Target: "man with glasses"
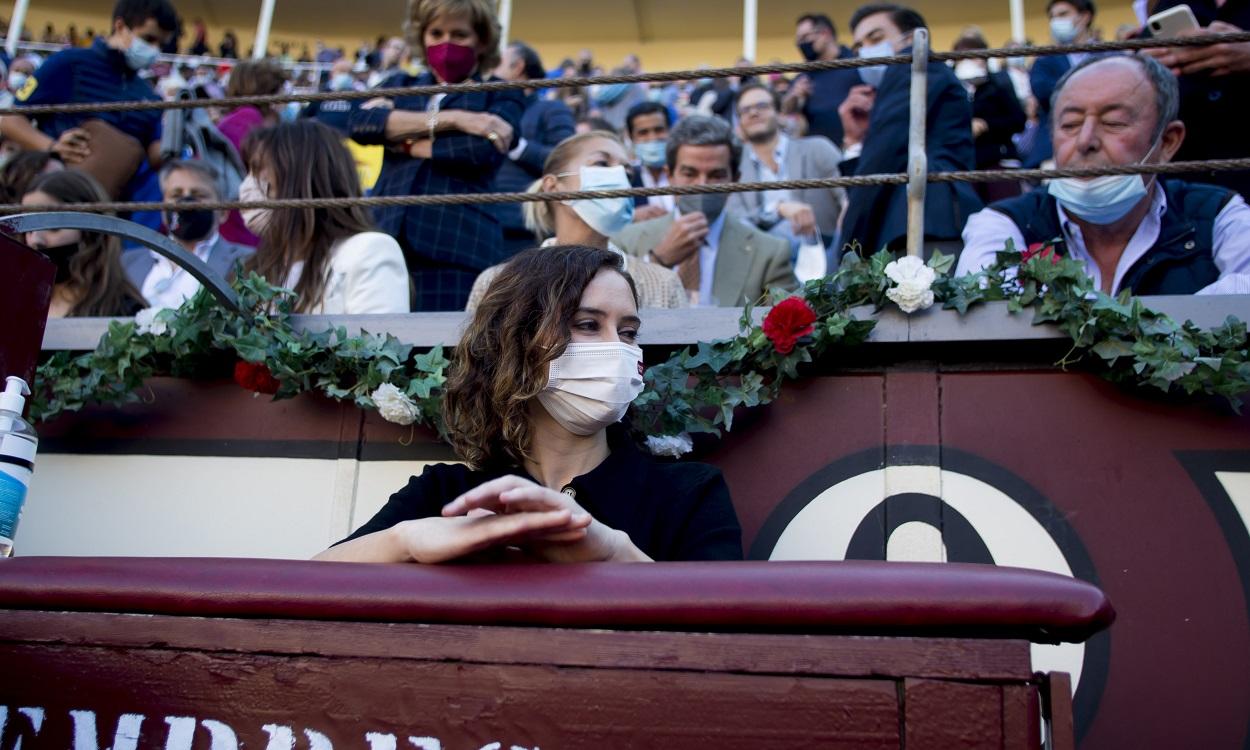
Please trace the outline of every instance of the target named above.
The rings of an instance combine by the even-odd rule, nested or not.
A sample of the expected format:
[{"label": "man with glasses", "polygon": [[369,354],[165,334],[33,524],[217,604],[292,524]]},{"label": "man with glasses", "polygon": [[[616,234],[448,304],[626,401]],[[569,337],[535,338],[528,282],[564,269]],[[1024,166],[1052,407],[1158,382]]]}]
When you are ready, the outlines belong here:
[{"label": "man with glasses", "polygon": [[[841,152],[824,136],[813,136],[791,139],[781,132],[777,102],[774,94],[762,84],[748,84],[739,91],[736,107],[741,131],[747,142],[740,165],[741,181],[752,182],[834,178],[840,175]],[[730,208],[739,212],[744,219],[763,230],[786,239],[791,245],[793,258],[797,253],[800,243],[829,245],[833,242],[838,218],[845,200],[843,189],[813,189],[798,191],[779,190],[734,194],[730,200]]]}]

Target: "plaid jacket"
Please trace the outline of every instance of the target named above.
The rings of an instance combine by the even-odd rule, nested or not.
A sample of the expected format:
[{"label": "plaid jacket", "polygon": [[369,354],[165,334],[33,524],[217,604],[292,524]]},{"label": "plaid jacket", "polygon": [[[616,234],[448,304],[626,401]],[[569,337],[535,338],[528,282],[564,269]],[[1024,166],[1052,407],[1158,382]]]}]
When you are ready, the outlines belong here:
[{"label": "plaid jacket", "polygon": [[[416,291],[415,311],[446,311],[463,309],[474,280],[483,269],[505,260],[500,225],[493,210],[487,205],[386,207],[377,209],[374,216],[380,230],[396,237],[402,248]],[[434,139],[432,159],[417,159],[388,150],[372,194],[384,196],[491,192],[495,176],[506,155],[487,139],[463,133],[443,131]],[[514,90],[489,93],[456,93],[445,96],[438,109],[486,111],[501,117],[517,131],[524,108],[522,92]],[[364,145],[385,145],[385,126],[389,111],[381,108],[364,110],[354,105],[348,121],[351,138]],[[401,73],[385,81],[385,87],[428,85],[436,83],[431,74],[425,73],[417,77]],[[430,97],[416,96],[394,100],[395,109],[425,112]]]}]

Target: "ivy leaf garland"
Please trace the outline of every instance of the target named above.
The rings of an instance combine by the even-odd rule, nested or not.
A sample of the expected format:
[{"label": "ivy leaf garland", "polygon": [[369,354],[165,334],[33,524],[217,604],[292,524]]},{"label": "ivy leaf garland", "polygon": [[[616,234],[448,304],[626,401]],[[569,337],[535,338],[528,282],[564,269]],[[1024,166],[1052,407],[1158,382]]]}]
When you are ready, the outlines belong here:
[{"label": "ivy leaf garland", "polygon": [[[370,410],[377,407],[370,395],[388,383],[418,406],[418,422],[442,432],[440,401],[449,362],[440,346],[423,353],[387,334],[348,335],[342,327],[317,333],[295,330],[289,325],[293,295],[252,274],[235,282],[244,314],[227,311],[202,290],[178,309],[149,313],[142,323],[113,321],[94,351],[76,355],[57,351],[39,367],[30,403],[32,421],[43,422],[91,404],[117,404],[136,401],[146,379],[162,375],[200,379],[225,377],[237,363],[266,370],[277,382],[276,400],[311,391]],[[990,268],[959,277],[949,275],[955,259],[937,252],[926,264],[937,274],[931,290],[943,307],[960,313],[987,301],[1006,301],[1012,313],[1032,308],[1034,324],[1053,324],[1073,341],[1058,366],[1084,365],[1112,382],[1178,393],[1221,396],[1237,409],[1250,385],[1246,324],[1234,318],[1209,331],[1150,310],[1127,292],[1112,296],[1095,289],[1081,262],[1058,255],[1050,245],[1018,250],[1009,242]],[[764,325],[755,325],[752,306],[745,308],[737,337],[685,347],[645,372],[646,388],[632,405],[632,424],[643,436],[688,438],[693,432],[719,435],[732,429],[736,410],[770,403],[786,381],[801,378],[803,366],[865,341],[876,321],[852,316],[853,308],[868,306],[880,311],[893,284],[884,271],[894,256],[884,250],[867,257],[849,251],[835,275],[807,282],[797,295],[775,300]]]}]

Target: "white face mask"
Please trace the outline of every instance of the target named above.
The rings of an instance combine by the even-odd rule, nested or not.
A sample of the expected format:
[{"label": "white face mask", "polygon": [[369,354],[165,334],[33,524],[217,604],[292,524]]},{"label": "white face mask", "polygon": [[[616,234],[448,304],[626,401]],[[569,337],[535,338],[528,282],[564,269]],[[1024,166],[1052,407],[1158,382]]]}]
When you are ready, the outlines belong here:
[{"label": "white face mask", "polygon": [[[1129,175],[1111,175],[1091,179],[1063,178],[1052,180],[1047,186],[1047,190],[1063,207],[1066,211],[1094,224],[1103,225],[1114,224],[1133,210],[1147,194],[1150,185],[1157,176]],[[1161,143],[1157,140],[1145,157],[1134,164],[1145,164]]]},{"label": "white face mask", "polygon": [[[613,236],[633,222],[634,203],[632,198],[602,198],[600,199],[565,201],[582,220],[596,232],[604,236]],[[580,179],[580,191],[603,190],[626,189],[631,187],[627,173],[622,165],[608,167],[590,166],[582,166],[578,172]],[[556,175],[560,177],[567,176],[573,173],[567,172]]]},{"label": "white face mask", "polygon": [[548,385],[538,396],[539,401],[549,414],[564,428],[576,435],[589,436],[621,420],[632,401],[643,391],[643,351],[637,346],[619,342],[602,343],[569,343],[560,357],[550,363]]},{"label": "white face mask", "polygon": [[[243,209],[240,213],[249,231],[255,235],[260,236],[269,225],[272,215],[272,209],[257,208],[255,209]],[[240,184],[239,201],[261,201],[268,200],[268,185],[261,183],[254,175],[248,174]]]},{"label": "white face mask", "polygon": [[[857,56],[862,59],[870,59],[895,55],[894,45],[889,40],[870,45],[861,46]],[[861,80],[868,85],[879,88],[887,68],[885,65],[864,66],[858,69]]]}]

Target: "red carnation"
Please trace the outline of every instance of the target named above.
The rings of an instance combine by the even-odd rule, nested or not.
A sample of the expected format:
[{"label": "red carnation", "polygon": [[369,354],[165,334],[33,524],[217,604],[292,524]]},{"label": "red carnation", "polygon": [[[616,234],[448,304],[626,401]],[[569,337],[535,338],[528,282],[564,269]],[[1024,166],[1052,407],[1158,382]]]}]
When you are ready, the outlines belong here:
[{"label": "red carnation", "polygon": [[277,393],[281,384],[272,374],[264,363],[251,363],[239,360],[234,367],[234,381],[243,388],[260,393],[271,394]]},{"label": "red carnation", "polygon": [[1052,264],[1059,264],[1059,257],[1053,245],[1046,243],[1039,242],[1031,244],[1022,254],[1021,262],[1026,263],[1036,257],[1050,258]]},{"label": "red carnation", "polygon": [[763,332],[773,344],[778,353],[787,354],[791,352],[800,338],[812,334],[817,315],[804,299],[797,297],[790,297],[776,304],[765,318],[763,324]]}]

